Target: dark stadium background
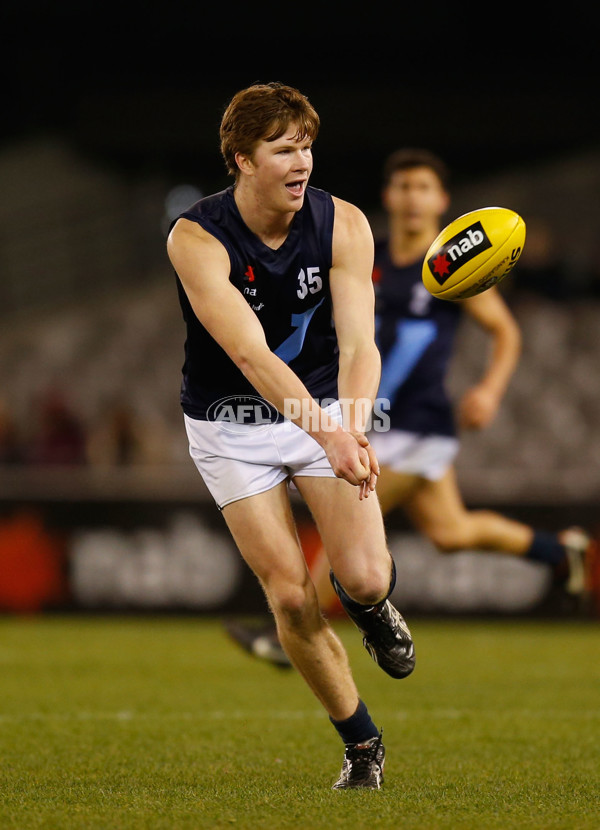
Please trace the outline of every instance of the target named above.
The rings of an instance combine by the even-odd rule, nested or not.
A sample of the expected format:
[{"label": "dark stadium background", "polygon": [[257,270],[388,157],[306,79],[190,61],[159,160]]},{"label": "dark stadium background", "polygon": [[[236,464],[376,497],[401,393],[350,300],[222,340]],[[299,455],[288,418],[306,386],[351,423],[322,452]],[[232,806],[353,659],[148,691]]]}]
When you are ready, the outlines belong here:
[{"label": "dark stadium background", "polygon": [[380,159],[398,143],[432,146],[446,157],[459,179],[597,146],[594,130],[597,65],[594,30],[581,19],[520,19],[517,12],[487,15],[482,9],[460,10],[452,3],[433,10],[376,3],[352,11],[343,4],[329,4],[321,9],[270,4],[233,8],[191,2],[77,4],[41,2],[11,2],[3,4],[3,59],[6,85],[3,103],[3,142],[37,132],[60,132],[79,149],[133,175],[155,170],[202,178],[208,190],[223,179],[216,137],[221,111],[234,91],[255,81],[280,80],[300,87],[316,104],[324,125],[317,149],[319,168],[332,190],[367,205],[376,203]]},{"label": "dark stadium background", "polygon": [[[472,206],[471,199],[505,193],[550,221],[572,261],[580,262],[578,247],[594,238],[599,221],[597,198],[599,141],[596,126],[597,68],[593,28],[583,20],[545,18],[524,22],[513,9],[408,8],[375,3],[352,10],[345,3],[321,6],[261,4],[230,7],[189,2],[83,4],[8,2],[1,9],[3,90],[0,165],[7,186],[0,188],[0,266],[6,269],[0,289],[0,351],[6,373],[24,401],[28,379],[10,377],[10,364],[26,331],[36,343],[38,326],[50,325],[68,306],[75,320],[97,327],[96,306],[137,290],[153,292],[158,272],[168,277],[160,202],[181,185],[207,194],[228,184],[218,150],[218,125],[223,108],[235,91],[256,81],[280,80],[303,89],[320,113],[323,128],[316,145],[313,183],[360,205],[377,220],[381,161],[399,145],[426,146],[444,156],[453,171],[457,205]],[[26,464],[0,467],[0,555],[5,562],[0,587],[0,608],[12,610],[111,604],[110,591],[72,594],[77,552],[96,550],[111,531],[131,560],[165,559],[173,521],[185,537],[186,520],[203,522],[206,546],[221,544],[222,527],[187,462],[177,463],[144,471],[41,468]],[[492,475],[484,462],[465,466],[466,495],[473,504],[479,497],[526,519],[554,527],[575,520],[596,529],[599,481],[585,435],[576,446],[578,461],[571,463],[568,444],[546,474],[529,479],[521,473],[521,453],[534,455],[535,437],[517,450],[511,440],[519,431],[519,423],[500,424],[493,452],[518,459]],[[78,165],[104,179],[122,195],[114,223],[115,239],[128,253],[104,270],[96,242],[87,256],[79,237],[63,264],[53,262],[53,248],[38,250],[36,267],[21,267],[29,248],[41,247],[45,225],[55,221],[52,195],[61,190],[60,165],[46,173],[43,159],[59,147],[66,179]],[[572,296],[527,298],[538,329],[556,329],[557,322],[579,331],[569,315],[586,312],[585,327],[593,329],[599,288],[591,279]],[[570,356],[562,352],[532,376],[531,390],[567,379]],[[26,435],[32,432],[45,365],[28,364],[32,390],[29,414],[16,413]],[[170,606],[158,588],[138,602],[135,589],[120,592],[112,604],[148,608]],[[78,205],[70,205],[60,229],[66,236],[94,203],[93,191]],[[588,409],[588,431],[594,431],[598,394],[592,377],[579,390]],[[198,579],[209,586],[220,566],[206,556]],[[562,197],[559,184],[545,192],[546,179],[560,183],[572,168],[577,179]],[[242,578],[248,608],[261,601]],[[155,572],[138,577],[147,585],[161,576],[164,560]],[[173,358],[173,405],[177,394],[178,352]],[[0,401],[10,406],[14,387],[0,388]],[[593,362],[589,336],[580,374]],[[138,246],[120,237],[134,223]],[[224,590],[224,606],[238,604],[240,595]],[[181,605],[198,611],[209,607],[188,597]],[[75,394],[76,376],[64,376],[68,394]],[[393,517],[398,533],[407,531],[400,517]],[[15,538],[27,553],[15,556]],[[584,250],[592,268],[594,251]],[[84,537],[92,529],[105,537]],[[52,224],[53,244],[60,228]]]}]

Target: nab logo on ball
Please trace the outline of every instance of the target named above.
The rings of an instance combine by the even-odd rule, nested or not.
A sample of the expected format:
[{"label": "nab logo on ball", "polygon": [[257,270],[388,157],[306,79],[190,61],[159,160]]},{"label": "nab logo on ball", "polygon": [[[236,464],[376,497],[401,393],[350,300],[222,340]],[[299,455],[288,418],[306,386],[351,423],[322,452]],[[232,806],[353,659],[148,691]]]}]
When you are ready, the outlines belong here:
[{"label": "nab logo on ball", "polygon": [[442,285],[454,274],[456,270],[481,252],[493,246],[484,230],[481,222],[477,222],[450,239],[427,260],[430,271],[437,282]]},{"label": "nab logo on ball", "polygon": [[464,214],[451,222],[438,234],[425,255],[422,268],[422,281],[429,293],[442,300],[463,300],[480,293],[499,283],[510,273],[520,257],[525,241],[525,222],[514,210],[500,207],[486,207]]}]

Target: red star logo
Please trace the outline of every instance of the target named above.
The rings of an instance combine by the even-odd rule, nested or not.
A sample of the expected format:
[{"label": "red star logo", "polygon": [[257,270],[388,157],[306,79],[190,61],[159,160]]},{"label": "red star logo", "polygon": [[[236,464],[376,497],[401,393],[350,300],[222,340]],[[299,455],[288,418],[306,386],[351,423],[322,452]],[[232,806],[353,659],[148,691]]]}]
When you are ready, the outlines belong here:
[{"label": "red star logo", "polygon": [[444,276],[445,274],[449,273],[449,264],[447,259],[446,254],[439,254],[433,262],[433,271],[440,276]]}]

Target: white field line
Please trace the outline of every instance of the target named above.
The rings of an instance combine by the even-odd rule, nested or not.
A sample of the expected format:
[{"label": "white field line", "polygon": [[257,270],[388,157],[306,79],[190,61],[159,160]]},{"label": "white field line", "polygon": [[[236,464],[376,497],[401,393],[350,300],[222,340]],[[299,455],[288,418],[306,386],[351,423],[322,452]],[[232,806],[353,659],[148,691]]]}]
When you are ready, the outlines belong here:
[{"label": "white field line", "polygon": [[[229,711],[221,710],[190,712],[138,712],[130,710],[110,711],[40,712],[17,714],[0,714],[0,725],[32,721],[115,721],[119,722],[151,720],[189,721],[232,720],[258,720],[262,718],[270,720],[321,720],[326,717],[325,712],[318,710],[284,710],[280,711],[238,710]],[[543,720],[600,720],[600,709],[578,711],[554,710],[508,709],[500,714],[497,710],[490,710],[489,715],[495,718],[505,717],[511,720],[517,718]],[[454,709],[432,709],[419,712],[391,711],[384,710],[378,714],[379,719],[397,720],[434,719],[440,720],[477,719],[485,716],[486,712]]]}]

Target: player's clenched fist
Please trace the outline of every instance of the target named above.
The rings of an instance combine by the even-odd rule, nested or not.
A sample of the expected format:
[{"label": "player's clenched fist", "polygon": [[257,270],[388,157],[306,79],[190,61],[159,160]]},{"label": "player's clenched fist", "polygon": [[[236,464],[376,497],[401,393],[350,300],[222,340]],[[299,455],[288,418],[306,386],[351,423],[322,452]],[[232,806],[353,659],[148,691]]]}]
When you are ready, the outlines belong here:
[{"label": "player's clenched fist", "polygon": [[368,455],[370,472],[369,477],[361,482],[359,496],[360,499],[368,497],[369,493],[376,489],[377,478],[380,474],[380,469],[376,454],[374,449],[363,432],[354,432],[350,433],[354,436],[360,447],[365,449]]},{"label": "player's clenched fist", "polygon": [[[333,470],[336,476],[343,479],[356,486],[361,486],[361,498],[374,488],[374,482],[378,473],[378,467],[376,458],[365,436],[360,433],[352,433],[340,428],[328,434],[324,444],[324,447]],[[371,479],[373,479],[373,485],[371,488]],[[373,460],[375,467],[371,466]]]}]

